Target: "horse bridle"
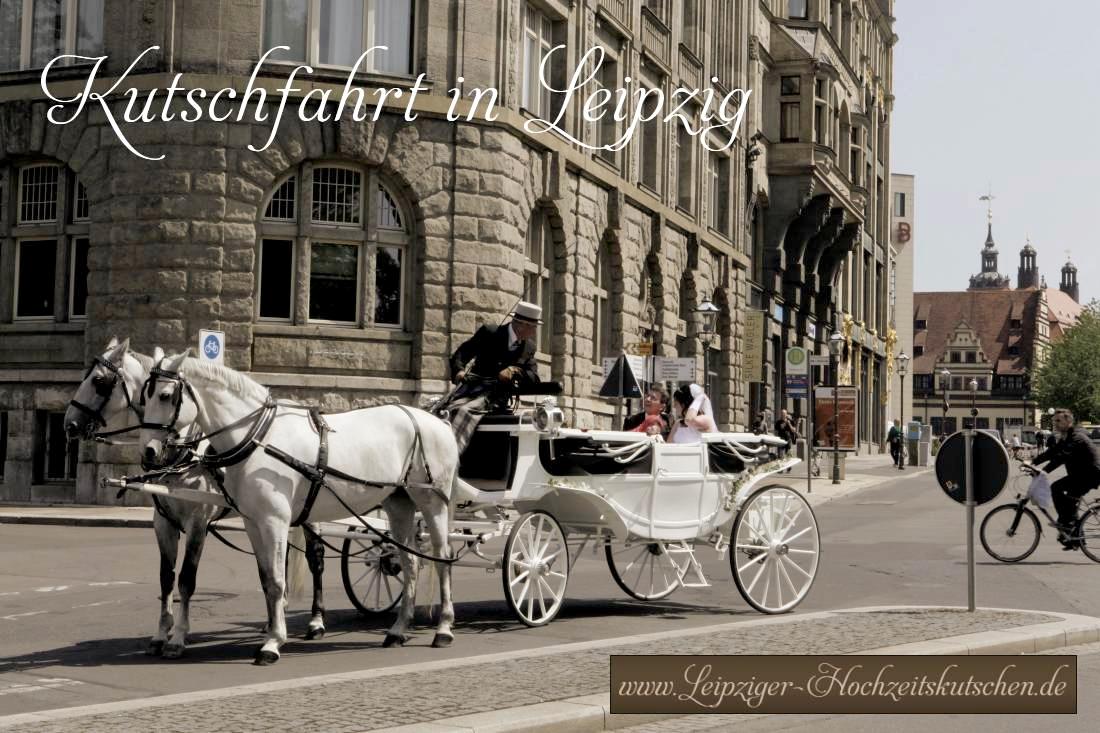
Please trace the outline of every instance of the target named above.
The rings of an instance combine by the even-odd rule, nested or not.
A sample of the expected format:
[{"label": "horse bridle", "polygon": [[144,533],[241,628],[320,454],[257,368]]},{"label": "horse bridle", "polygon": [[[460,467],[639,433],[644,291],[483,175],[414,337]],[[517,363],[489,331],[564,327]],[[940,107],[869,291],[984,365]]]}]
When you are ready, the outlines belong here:
[{"label": "horse bridle", "polygon": [[[96,355],[82,378],[82,382],[86,381],[98,365],[108,370],[111,374],[110,380],[97,384],[93,379],[93,386],[97,395],[102,400],[96,409],[72,399],[69,404],[83,414],[92,420],[94,425],[106,427],[107,422],[102,413],[109,403],[115,388],[121,382],[127,406],[138,418],[142,419],[142,414],[134,404],[122,373],[121,367],[102,357]],[[133,427],[98,435],[111,435],[138,429]]]},{"label": "horse bridle", "polygon": [[[139,426],[142,429],[161,430],[169,436],[181,437],[176,427],[183,404],[183,394],[185,390],[197,406],[198,402],[191,386],[181,374],[161,369],[159,365],[153,367],[148,378],[143,386],[140,397],[140,403],[142,410],[142,419]],[[144,416],[147,400],[152,398],[156,390],[156,385],[159,380],[171,381],[174,385],[172,397],[173,413],[171,421],[167,423],[155,423],[146,421]]]}]

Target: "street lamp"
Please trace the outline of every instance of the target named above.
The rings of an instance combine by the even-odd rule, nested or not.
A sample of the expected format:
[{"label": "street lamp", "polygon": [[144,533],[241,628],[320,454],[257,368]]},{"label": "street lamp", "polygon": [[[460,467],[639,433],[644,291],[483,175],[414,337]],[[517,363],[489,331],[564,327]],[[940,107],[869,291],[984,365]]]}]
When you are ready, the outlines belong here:
[{"label": "street lamp", "polygon": [[971,429],[973,430],[977,428],[977,416],[979,413],[976,407],[976,394],[979,386],[976,379],[972,378],[968,383],[968,388],[971,394],[972,407],[971,410]]},{"label": "street lamp", "polygon": [[946,436],[947,432],[947,416],[950,407],[948,397],[948,391],[950,387],[951,372],[947,368],[943,368],[940,373],[941,381],[941,386],[943,390],[943,401],[942,405],[943,417],[941,425],[941,434]]},{"label": "street lamp", "polygon": [[[904,434],[905,426],[905,391],[904,384],[910,358],[903,350],[896,358],[897,364],[897,369],[900,380],[900,395],[901,415],[900,420],[903,433],[902,437],[903,445],[906,439]],[[903,458],[898,468],[904,470],[904,447],[902,453]]]},{"label": "street lamp", "polygon": [[844,338],[839,332],[834,332],[829,339],[829,345],[830,359],[832,363],[834,400],[832,420],[832,438],[834,455],[833,459],[832,484],[840,484],[839,447],[839,403],[838,399],[839,385],[839,360],[843,350]]},{"label": "street lamp", "polygon": [[703,358],[704,371],[703,384],[705,392],[710,393],[709,376],[709,353],[710,345],[716,333],[717,317],[721,311],[707,297],[694,311],[701,316],[701,325],[702,329],[700,335],[704,351]]}]

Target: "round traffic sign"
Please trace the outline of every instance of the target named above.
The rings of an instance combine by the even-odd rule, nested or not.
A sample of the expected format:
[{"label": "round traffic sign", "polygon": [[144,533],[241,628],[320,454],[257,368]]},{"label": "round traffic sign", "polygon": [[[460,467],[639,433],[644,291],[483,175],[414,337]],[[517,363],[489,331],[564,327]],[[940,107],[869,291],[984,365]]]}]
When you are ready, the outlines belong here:
[{"label": "round traffic sign", "polygon": [[218,338],[213,334],[208,334],[203,343],[203,353],[205,357],[212,360],[216,360],[220,354],[221,348]]},{"label": "round traffic sign", "polygon": [[[976,504],[981,505],[993,500],[1002,491],[1008,480],[1009,466],[1009,456],[999,437],[990,431],[974,430],[972,456],[974,485],[973,496]],[[945,493],[956,502],[966,503],[965,468],[965,434],[961,431],[949,436],[938,451],[935,464],[937,480]]]}]

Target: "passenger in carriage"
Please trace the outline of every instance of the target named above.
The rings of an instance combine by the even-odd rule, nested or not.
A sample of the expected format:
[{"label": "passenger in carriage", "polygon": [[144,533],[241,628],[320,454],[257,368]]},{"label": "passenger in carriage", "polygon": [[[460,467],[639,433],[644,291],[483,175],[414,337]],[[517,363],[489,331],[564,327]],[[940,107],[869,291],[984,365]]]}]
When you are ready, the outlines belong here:
[{"label": "passenger in carriage", "polygon": [[650,435],[660,435],[664,437],[668,436],[671,421],[667,413],[669,397],[663,385],[656,383],[651,386],[644,397],[644,411],[627,417],[623,425],[623,431],[641,432]]},{"label": "passenger in carriage", "polygon": [[674,408],[679,416],[674,425],[669,439],[670,443],[701,443],[701,433],[717,432],[717,427],[713,417],[713,410],[709,399],[699,385],[681,386],[673,395]]},{"label": "passenger in carriage", "polygon": [[450,360],[452,381],[457,387],[433,409],[434,414],[450,422],[458,443],[460,455],[464,452],[482,417],[487,414],[507,409],[513,385],[526,385],[540,382],[535,359],[536,345],[533,337],[541,321],[541,307],[521,300],[511,314],[512,320],[505,325],[495,326],[484,325],[455,351]]}]

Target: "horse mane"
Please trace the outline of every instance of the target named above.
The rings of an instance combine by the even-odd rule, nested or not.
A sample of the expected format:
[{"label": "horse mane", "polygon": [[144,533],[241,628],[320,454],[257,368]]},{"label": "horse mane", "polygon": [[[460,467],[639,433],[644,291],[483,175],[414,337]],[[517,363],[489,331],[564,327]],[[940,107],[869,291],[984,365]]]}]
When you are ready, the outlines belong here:
[{"label": "horse mane", "polygon": [[250,397],[262,402],[266,400],[268,393],[267,388],[245,375],[229,368],[190,357],[185,359],[180,368],[180,373],[189,379],[222,387],[233,393],[245,397]]},{"label": "horse mane", "polygon": [[152,368],[154,363],[152,357],[132,350],[127,353],[136,359],[146,372],[150,371]]}]

